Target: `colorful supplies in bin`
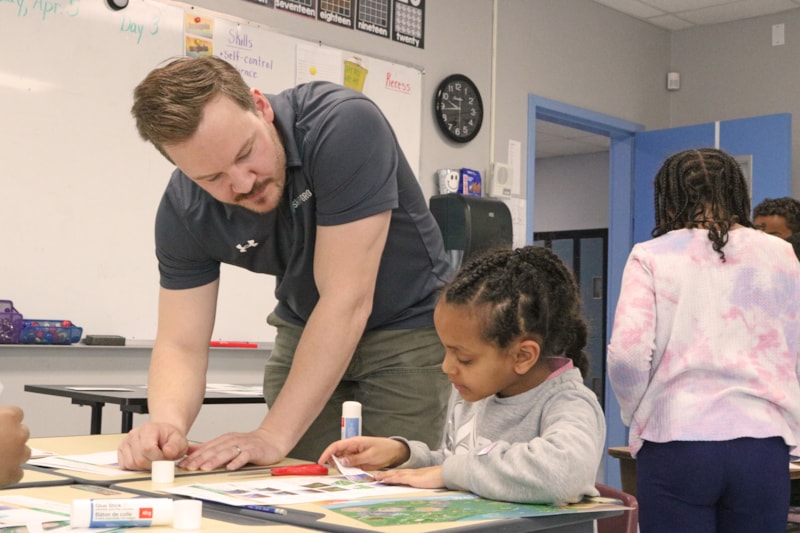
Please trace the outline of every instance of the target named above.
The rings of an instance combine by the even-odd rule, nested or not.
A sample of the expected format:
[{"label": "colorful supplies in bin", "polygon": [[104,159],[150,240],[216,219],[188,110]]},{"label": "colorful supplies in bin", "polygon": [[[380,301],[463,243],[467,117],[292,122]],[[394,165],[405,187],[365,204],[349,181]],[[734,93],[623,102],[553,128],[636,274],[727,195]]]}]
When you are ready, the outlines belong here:
[{"label": "colorful supplies in bin", "polygon": [[23,324],[23,316],[14,307],[12,301],[6,300],[0,300],[0,344],[9,344],[18,343]]},{"label": "colorful supplies in bin", "polygon": [[19,342],[25,344],[71,344],[80,341],[83,329],[74,325],[68,320],[43,320],[27,319],[23,321],[23,326],[19,338]]}]

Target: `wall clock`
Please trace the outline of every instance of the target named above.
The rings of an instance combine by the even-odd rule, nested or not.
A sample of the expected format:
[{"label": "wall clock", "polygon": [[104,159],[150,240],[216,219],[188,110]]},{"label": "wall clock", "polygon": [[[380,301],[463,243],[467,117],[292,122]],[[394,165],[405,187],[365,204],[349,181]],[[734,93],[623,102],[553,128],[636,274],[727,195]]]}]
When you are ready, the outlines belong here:
[{"label": "wall clock", "polygon": [[461,74],[453,74],[443,79],[436,91],[434,101],[434,112],[437,124],[446,137],[456,142],[465,143],[473,139],[478,133],[481,127],[484,113],[481,95],[475,84],[467,77]]}]

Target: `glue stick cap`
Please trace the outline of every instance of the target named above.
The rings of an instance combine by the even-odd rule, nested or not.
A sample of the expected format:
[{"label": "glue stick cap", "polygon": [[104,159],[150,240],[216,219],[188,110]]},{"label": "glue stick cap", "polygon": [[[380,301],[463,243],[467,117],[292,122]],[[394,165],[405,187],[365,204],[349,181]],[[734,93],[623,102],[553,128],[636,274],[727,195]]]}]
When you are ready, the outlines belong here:
[{"label": "glue stick cap", "polygon": [[345,401],[342,406],[342,416],[345,418],[356,418],[361,417],[362,407],[361,403],[354,401]]},{"label": "glue stick cap", "polygon": [[173,461],[165,460],[160,461],[153,461],[151,465],[151,479],[153,483],[164,484],[174,483],[175,464]]},{"label": "glue stick cap", "polygon": [[191,530],[200,529],[202,525],[202,500],[184,499],[182,500],[175,500],[173,504],[173,521],[172,525],[174,529],[183,530]]},{"label": "glue stick cap", "polygon": [[70,525],[74,528],[88,528],[91,520],[91,500],[87,499],[79,499],[77,500],[73,500],[71,504]]}]

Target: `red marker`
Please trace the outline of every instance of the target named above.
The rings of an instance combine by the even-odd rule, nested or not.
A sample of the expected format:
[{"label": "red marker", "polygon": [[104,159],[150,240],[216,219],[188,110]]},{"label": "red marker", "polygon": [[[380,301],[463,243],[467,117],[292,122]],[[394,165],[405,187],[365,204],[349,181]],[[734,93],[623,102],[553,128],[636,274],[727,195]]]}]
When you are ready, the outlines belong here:
[{"label": "red marker", "polygon": [[259,348],[257,343],[246,342],[224,341],[211,341],[210,344],[211,347],[241,348]]}]

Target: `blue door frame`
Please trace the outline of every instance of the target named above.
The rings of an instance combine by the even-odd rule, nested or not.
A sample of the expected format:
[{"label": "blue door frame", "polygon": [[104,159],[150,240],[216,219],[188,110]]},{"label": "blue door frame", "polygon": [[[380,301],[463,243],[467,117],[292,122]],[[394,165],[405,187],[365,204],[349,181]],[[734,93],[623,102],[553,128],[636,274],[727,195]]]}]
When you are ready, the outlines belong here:
[{"label": "blue door frame", "polygon": [[[643,125],[626,121],[602,114],[533,95],[529,95],[528,104],[527,171],[526,182],[526,244],[533,244],[535,164],[536,145],[535,124],[538,119],[610,137],[609,168],[609,222],[608,245],[607,316],[609,317],[606,338],[610,337],[610,326],[619,294],[621,275],[632,245],[633,231],[633,161],[635,133],[645,130]],[[610,387],[605,386],[605,409],[607,428],[606,446],[627,446],[627,431],[620,418],[619,406]],[[619,488],[621,483],[618,460],[610,458],[606,452],[604,456],[604,483]]]}]

